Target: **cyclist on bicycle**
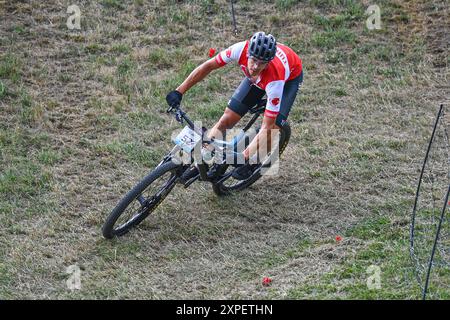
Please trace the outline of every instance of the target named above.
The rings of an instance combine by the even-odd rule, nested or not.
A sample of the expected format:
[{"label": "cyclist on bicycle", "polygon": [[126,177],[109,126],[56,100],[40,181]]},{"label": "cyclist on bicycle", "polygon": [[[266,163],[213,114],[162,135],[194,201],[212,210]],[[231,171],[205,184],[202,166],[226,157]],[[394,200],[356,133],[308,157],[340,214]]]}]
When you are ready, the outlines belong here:
[{"label": "cyclist on bicycle", "polygon": [[206,61],[195,69],[191,73],[176,90],[172,91],[167,95],[166,100],[170,106],[179,105],[185,92],[208,75],[212,71],[226,65],[231,62],[236,61],[246,76],[240,84],[229,101],[224,113],[220,119],[209,132],[209,138],[216,137],[223,137],[227,129],[231,129],[244,115],[262,99],[265,93],[268,97],[261,129],[241,156],[245,159],[244,165],[237,165],[232,174],[235,179],[242,180],[249,178],[252,174],[257,165],[249,164],[250,157],[257,152],[259,145],[270,144],[270,131],[274,129],[280,129],[285,123],[295,99],[299,88],[303,81],[302,62],[298,55],[289,47],[277,42],[272,35],[257,31],[250,40],[239,42],[222,51],[213,58]]}]

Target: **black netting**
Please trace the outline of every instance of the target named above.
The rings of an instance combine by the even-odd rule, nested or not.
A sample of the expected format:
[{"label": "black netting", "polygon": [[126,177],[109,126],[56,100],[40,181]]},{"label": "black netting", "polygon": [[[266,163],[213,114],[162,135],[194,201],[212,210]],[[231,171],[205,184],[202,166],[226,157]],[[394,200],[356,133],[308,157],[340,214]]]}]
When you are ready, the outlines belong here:
[{"label": "black netting", "polygon": [[434,299],[448,299],[450,295],[450,239],[449,235],[450,227],[450,216],[448,212],[450,208],[448,196],[450,185],[450,163],[448,126],[450,122],[444,108],[442,106],[438,113],[421,174],[421,178],[418,185],[411,227],[411,256],[415,264],[417,277],[423,291],[423,297],[429,296]]}]

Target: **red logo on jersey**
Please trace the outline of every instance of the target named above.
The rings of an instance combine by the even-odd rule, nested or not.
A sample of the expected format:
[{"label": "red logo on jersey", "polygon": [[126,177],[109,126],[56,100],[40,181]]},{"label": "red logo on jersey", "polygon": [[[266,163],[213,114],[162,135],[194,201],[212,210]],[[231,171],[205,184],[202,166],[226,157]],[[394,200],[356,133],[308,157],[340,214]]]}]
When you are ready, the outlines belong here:
[{"label": "red logo on jersey", "polygon": [[279,103],[280,99],[278,98],[275,98],[271,99],[272,106],[273,105],[275,106]]},{"label": "red logo on jersey", "polygon": [[231,49],[228,49],[226,52],[226,55],[229,59],[231,56]]}]

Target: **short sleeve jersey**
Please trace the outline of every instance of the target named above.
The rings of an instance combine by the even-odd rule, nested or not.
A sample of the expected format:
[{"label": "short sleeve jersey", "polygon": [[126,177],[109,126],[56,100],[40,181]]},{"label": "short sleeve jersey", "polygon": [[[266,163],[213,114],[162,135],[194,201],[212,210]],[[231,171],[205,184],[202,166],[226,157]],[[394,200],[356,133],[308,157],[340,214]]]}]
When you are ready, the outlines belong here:
[{"label": "short sleeve jersey", "polygon": [[249,40],[235,44],[217,54],[215,58],[216,62],[221,66],[236,61],[246,76],[258,87],[266,91],[268,102],[265,111],[265,116],[273,118],[276,118],[279,113],[283,92],[285,82],[293,79],[300,75],[302,71],[302,62],[300,58],[292,49],[285,45],[278,43],[275,58],[271,60],[255,81],[251,77],[247,69]]}]

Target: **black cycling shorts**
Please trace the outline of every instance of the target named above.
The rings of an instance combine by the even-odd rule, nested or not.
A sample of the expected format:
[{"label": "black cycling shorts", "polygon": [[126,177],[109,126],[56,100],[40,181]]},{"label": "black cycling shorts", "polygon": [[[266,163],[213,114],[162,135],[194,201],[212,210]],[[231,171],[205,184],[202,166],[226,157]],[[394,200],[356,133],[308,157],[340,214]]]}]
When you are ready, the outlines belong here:
[{"label": "black cycling shorts", "polygon": [[[248,78],[244,78],[232,96],[227,106],[242,117],[264,97],[265,91],[254,85]],[[280,107],[280,111],[276,119],[276,126],[282,127],[286,121],[296,97],[298,91],[303,81],[303,70],[302,73],[297,77],[285,83]]]}]

